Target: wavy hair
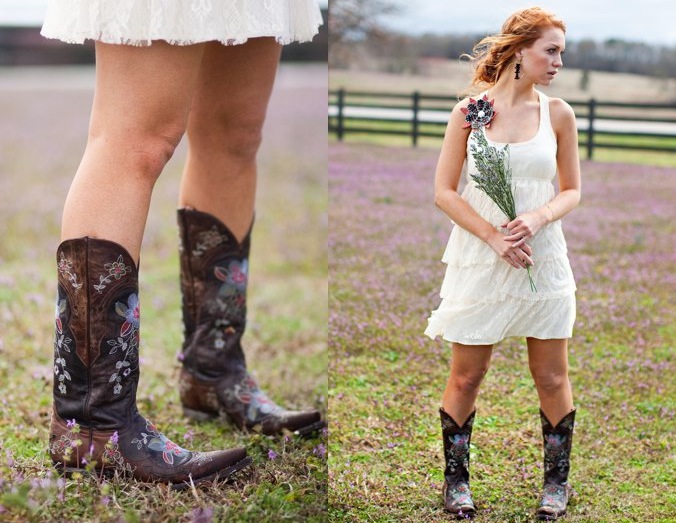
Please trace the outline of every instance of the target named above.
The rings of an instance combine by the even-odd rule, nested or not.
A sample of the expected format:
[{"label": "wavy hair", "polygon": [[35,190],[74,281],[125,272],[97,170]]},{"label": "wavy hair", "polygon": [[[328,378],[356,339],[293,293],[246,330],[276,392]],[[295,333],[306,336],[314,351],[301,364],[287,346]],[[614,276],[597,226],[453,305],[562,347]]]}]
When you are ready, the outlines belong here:
[{"label": "wavy hair", "polygon": [[463,58],[468,58],[475,68],[471,84],[467,90],[469,94],[485,87],[494,85],[507,66],[511,63],[519,49],[531,46],[541,35],[542,29],[555,26],[565,32],[566,28],[564,22],[555,15],[538,7],[531,7],[514,13],[505,21],[499,34],[486,37],[475,45],[471,55],[463,55]]}]

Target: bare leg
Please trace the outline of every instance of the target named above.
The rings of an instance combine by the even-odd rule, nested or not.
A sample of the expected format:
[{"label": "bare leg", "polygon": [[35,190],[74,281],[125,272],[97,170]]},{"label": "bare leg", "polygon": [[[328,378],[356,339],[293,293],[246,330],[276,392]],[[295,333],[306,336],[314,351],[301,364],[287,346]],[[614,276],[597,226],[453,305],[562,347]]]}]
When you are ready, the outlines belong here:
[{"label": "bare leg", "polygon": [[480,385],[489,367],[492,350],[492,345],[470,346],[453,343],[450,374],[442,400],[442,407],[459,425],[463,425],[474,408]]},{"label": "bare leg", "polygon": [[240,240],[247,234],[253,218],[256,184],[256,156],[261,140],[261,132],[276,73],[281,47],[271,38],[256,38],[242,45],[228,47],[215,43],[207,43],[188,122],[189,153],[182,180],[179,201],[179,207],[190,207],[213,215],[226,225]]},{"label": "bare leg", "polygon": [[152,190],[155,182],[182,136],[186,126],[192,96],[204,50],[204,44],[180,47],[157,41],[148,47],[137,47],[96,43],[97,70],[95,95],[86,150],[70,189],[64,209],[61,240],[87,236],[114,241],[126,248],[137,263]]},{"label": "bare leg", "polygon": [[573,402],[571,386],[568,376],[568,366],[567,339],[556,339],[544,340],[533,338],[528,338],[529,367],[535,383],[540,402],[541,408],[549,420],[554,426],[573,409]]}]

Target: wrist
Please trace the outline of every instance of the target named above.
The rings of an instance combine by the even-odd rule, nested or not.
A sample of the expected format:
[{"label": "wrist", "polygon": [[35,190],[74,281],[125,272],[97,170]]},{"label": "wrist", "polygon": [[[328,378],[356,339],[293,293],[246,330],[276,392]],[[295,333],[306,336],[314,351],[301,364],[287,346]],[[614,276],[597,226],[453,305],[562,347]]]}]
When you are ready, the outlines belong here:
[{"label": "wrist", "polygon": [[549,204],[545,204],[543,208],[543,212],[545,223],[551,223],[555,221],[555,214],[552,208]]}]

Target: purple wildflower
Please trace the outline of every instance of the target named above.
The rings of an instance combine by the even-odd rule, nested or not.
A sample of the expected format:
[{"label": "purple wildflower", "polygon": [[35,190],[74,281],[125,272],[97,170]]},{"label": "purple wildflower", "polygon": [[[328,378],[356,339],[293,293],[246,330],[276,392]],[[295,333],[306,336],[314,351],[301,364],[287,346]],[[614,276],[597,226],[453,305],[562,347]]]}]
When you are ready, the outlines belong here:
[{"label": "purple wildflower", "polygon": [[323,459],[326,457],[327,450],[324,444],[320,443],[313,450],[313,454]]},{"label": "purple wildflower", "polygon": [[195,509],[191,513],[191,523],[211,523],[213,520],[213,508],[209,507],[200,507]]},{"label": "purple wildflower", "polygon": [[109,441],[112,445],[116,445],[118,444],[119,436],[117,431],[116,431],[110,436]]},{"label": "purple wildflower", "polygon": [[268,452],[268,458],[271,460],[275,460],[278,456],[278,455],[274,450],[270,449]]}]

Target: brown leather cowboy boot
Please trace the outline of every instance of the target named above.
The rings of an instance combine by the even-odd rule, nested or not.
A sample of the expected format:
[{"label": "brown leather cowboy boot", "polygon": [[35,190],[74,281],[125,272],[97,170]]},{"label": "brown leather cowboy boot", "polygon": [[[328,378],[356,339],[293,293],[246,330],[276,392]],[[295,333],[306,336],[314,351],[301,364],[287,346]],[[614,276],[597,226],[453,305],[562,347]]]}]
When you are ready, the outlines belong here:
[{"label": "brown leather cowboy boot", "polygon": [[445,468],[444,473],[445,480],[442,489],[442,493],[444,501],[444,509],[458,518],[471,518],[476,513],[469,486],[469,473],[470,443],[475,412],[474,410],[461,427],[442,407],[440,411],[444,449]]},{"label": "brown leather cowboy boot", "polygon": [[136,406],[136,393],[139,376],[139,330],[140,326],[137,267],[126,250],[114,242],[86,237],[64,241],[57,250],[58,284],[54,354],[54,409],[50,430],[49,452],[56,467],[68,471],[83,467],[84,462],[95,462],[95,470],[112,473],[119,471],[142,481],[168,483],[174,488],[182,488],[193,482],[226,478],[251,463],[244,448],[203,453],[185,450],[169,440],[149,421],[140,415]]},{"label": "brown leather cowboy boot", "polygon": [[566,415],[555,427],[551,424],[542,410],[540,412],[544,444],[544,484],[542,496],[537,513],[540,520],[554,520],[565,515],[571,491],[568,480],[575,416],[575,409]]},{"label": "brown leather cowboy boot", "polygon": [[324,427],[318,411],[289,411],[275,404],[259,387],[248,371],[241,342],[246,322],[246,296],[250,242],[250,231],[241,243],[223,223],[210,214],[190,209],[179,209],[178,215],[181,243],[180,254],[185,338],[181,356],[183,367],[180,376],[180,395],[185,415],[201,420],[219,417],[232,422],[241,429],[259,429],[265,434],[276,434],[286,429],[303,435]]}]

